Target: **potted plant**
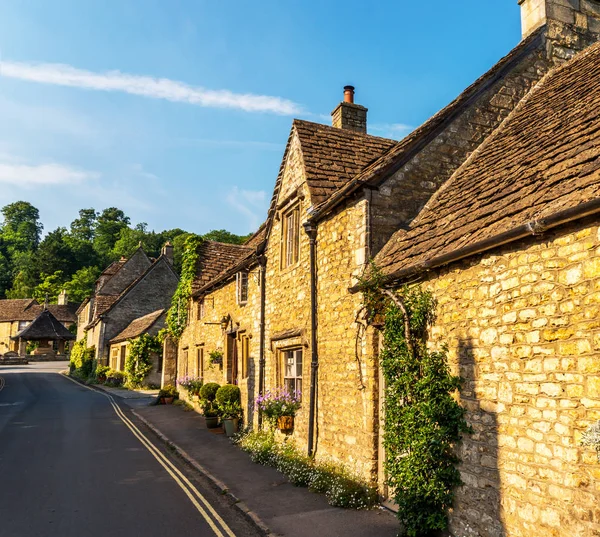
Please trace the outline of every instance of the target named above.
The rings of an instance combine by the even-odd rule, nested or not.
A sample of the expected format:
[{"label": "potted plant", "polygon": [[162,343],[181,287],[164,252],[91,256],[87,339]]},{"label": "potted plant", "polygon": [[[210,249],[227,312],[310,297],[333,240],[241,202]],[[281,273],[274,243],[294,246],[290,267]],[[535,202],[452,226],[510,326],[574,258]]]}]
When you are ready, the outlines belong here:
[{"label": "potted plant", "polygon": [[226,436],[230,437],[238,431],[239,423],[242,414],[241,401],[241,393],[239,387],[230,384],[226,384],[218,389],[216,393],[216,398],[218,409],[224,425]]},{"label": "potted plant", "polygon": [[188,375],[176,380],[177,387],[183,387],[187,392],[191,400],[194,396],[198,396],[203,384],[203,381],[201,377],[193,377]]},{"label": "potted plant", "polygon": [[222,366],[223,362],[223,352],[219,350],[213,350],[209,355],[209,360],[211,365],[217,365]]},{"label": "potted plant", "polygon": [[272,430],[276,427],[283,432],[290,432],[294,426],[294,417],[301,405],[300,400],[301,396],[299,392],[290,392],[285,389],[279,388],[273,391],[268,391],[255,399],[255,403],[256,409],[262,413],[262,415],[269,424]]},{"label": "potted plant", "polygon": [[203,412],[206,422],[207,428],[215,428],[218,426],[219,418],[218,410],[215,403],[216,394],[220,387],[220,385],[214,382],[205,384],[200,388],[199,394]]},{"label": "potted plant", "polygon": [[106,382],[107,378],[107,374],[110,370],[110,367],[103,365],[97,365],[96,370],[96,379],[98,383],[102,384]]},{"label": "potted plant", "polygon": [[161,404],[173,404],[174,399],[178,397],[178,392],[174,385],[165,385],[159,392],[158,396]]}]

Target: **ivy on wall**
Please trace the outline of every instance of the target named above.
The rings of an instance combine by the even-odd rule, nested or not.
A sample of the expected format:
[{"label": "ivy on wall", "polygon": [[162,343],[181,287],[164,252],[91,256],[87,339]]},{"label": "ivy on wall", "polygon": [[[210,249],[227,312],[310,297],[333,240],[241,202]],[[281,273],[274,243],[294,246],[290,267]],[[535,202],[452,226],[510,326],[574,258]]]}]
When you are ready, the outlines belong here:
[{"label": "ivy on wall", "polygon": [[453,397],[461,385],[461,379],[451,374],[448,366],[446,346],[435,352],[427,348],[428,331],[435,319],[436,304],[432,295],[417,286],[406,286],[395,292],[383,287],[383,279],[377,267],[372,266],[370,277],[361,283],[369,323],[383,323],[383,348],[380,357],[385,386],[384,417],[384,444],[386,455],[385,466],[388,484],[393,492],[393,498],[398,506],[398,517],[402,523],[404,535],[415,537],[446,529],[448,525],[447,514],[453,503],[455,487],[462,484],[457,465],[460,461],[456,453],[456,445],[464,434],[472,431],[465,421],[465,411]]},{"label": "ivy on wall", "polygon": [[204,240],[197,236],[191,236],[187,238],[182,256],[182,267],[180,279],[178,286],[172,298],[171,306],[167,314],[167,329],[170,335],[176,339],[180,337],[187,324],[188,318],[188,303],[191,297],[192,291],[192,284],[196,274],[196,269],[199,256],[198,249]]},{"label": "ivy on wall", "polygon": [[128,340],[128,353],[125,365],[125,371],[127,375],[128,384],[134,387],[140,386],[145,378],[152,371],[152,354],[155,353],[161,356],[162,352],[162,345],[159,337],[147,334],[143,334],[136,338]]}]

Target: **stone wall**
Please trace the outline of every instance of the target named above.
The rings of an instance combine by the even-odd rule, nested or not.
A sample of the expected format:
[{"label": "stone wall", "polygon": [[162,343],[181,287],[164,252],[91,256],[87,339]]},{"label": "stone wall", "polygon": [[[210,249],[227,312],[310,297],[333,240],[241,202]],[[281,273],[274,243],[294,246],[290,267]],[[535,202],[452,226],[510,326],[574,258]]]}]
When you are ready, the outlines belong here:
[{"label": "stone wall", "polygon": [[[221,385],[227,383],[228,358],[227,347],[235,337],[238,359],[238,377],[232,380],[239,386],[242,393],[242,404],[246,423],[254,423],[254,399],[258,393],[259,344],[260,338],[260,285],[259,268],[255,267],[248,273],[248,301],[244,306],[237,303],[235,278],[204,297],[204,317],[199,319],[198,298],[193,301],[189,325],[184,331],[179,341],[178,348],[177,379],[187,375],[203,377],[204,383],[215,382]],[[243,337],[249,337],[249,365],[247,377],[242,377],[241,362],[242,358],[241,345]],[[210,353],[216,350],[223,352],[223,365],[210,364]],[[198,351],[203,348],[204,367],[201,371],[199,367]],[[226,330],[222,330],[220,323],[225,316],[231,319]]]},{"label": "stone wall", "polygon": [[437,322],[432,332],[433,345],[447,343],[453,370],[465,379],[461,400],[475,433],[466,436],[461,449],[463,487],[458,494],[452,524],[455,536],[512,537],[590,536],[600,534],[600,465],[593,450],[580,445],[581,433],[600,417],[600,229],[597,221],[587,221],[567,228],[506,246],[489,254],[436,271],[423,283],[438,299]]}]

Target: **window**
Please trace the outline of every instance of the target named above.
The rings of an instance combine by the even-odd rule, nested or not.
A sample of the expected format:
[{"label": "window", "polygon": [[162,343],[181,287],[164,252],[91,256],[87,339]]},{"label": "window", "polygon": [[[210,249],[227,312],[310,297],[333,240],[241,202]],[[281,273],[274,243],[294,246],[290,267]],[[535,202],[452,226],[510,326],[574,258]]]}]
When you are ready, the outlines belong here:
[{"label": "window", "polygon": [[237,301],[238,305],[243,305],[247,303],[248,299],[248,272],[238,272],[236,275],[236,289]]},{"label": "window", "polygon": [[284,387],[290,392],[298,392],[301,396],[302,388],[302,349],[295,349],[283,351],[283,357]]},{"label": "window", "polygon": [[282,245],[281,268],[285,268],[293,265],[298,262],[299,256],[299,246],[300,232],[299,228],[300,218],[300,212],[299,207],[297,204],[295,207],[283,215],[282,224]]},{"label": "window", "polygon": [[199,377],[203,377],[204,365],[204,347],[198,347],[196,353],[196,376]]},{"label": "window", "polygon": [[18,330],[19,332],[25,329],[29,324],[29,322],[27,321],[19,321],[18,326]]},{"label": "window", "polygon": [[205,302],[204,298],[203,298],[198,301],[197,317],[198,321],[205,317]]},{"label": "window", "polygon": [[242,362],[241,366],[242,378],[246,378],[249,376],[250,344],[250,336],[241,336],[241,352]]}]

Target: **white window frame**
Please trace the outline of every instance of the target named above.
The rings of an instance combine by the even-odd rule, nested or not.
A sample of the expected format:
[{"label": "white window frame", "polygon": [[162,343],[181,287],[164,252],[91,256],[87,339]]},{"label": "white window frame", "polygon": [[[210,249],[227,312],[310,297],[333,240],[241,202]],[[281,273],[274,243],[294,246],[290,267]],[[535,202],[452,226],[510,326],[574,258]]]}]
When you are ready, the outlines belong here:
[{"label": "white window frame", "polygon": [[[282,374],[283,386],[291,392],[295,392],[297,391],[302,395],[303,385],[303,347],[297,347],[295,348],[286,349],[281,351],[282,369]],[[288,371],[288,365],[291,365],[291,371]],[[292,359],[292,363],[288,361]]]},{"label": "white window frame", "polygon": [[300,205],[296,204],[282,215],[281,224],[282,228],[281,247],[281,268],[284,269],[292,266],[298,263],[299,259],[300,239]]},{"label": "white window frame", "polygon": [[200,320],[204,318],[206,313],[206,309],[205,300],[204,298],[200,298],[198,302],[197,315],[197,319]]},{"label": "white window frame", "polygon": [[248,277],[249,275],[247,271],[241,271],[236,274],[236,299],[238,305],[243,305],[247,304],[248,300]]}]

